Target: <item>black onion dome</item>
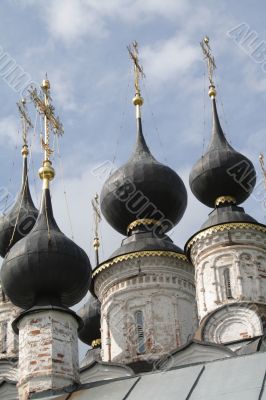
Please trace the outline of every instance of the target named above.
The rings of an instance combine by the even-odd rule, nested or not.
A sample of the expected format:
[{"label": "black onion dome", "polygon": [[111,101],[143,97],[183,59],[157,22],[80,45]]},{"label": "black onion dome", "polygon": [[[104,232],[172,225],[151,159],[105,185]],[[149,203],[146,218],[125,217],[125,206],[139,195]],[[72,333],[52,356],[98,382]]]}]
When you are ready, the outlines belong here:
[{"label": "black onion dome", "polygon": [[79,339],[83,342],[91,346],[94,340],[97,340],[101,338],[100,326],[101,312],[101,303],[97,298],[90,294],[88,301],[81,307],[77,313],[82,319],[84,325],[78,332]]},{"label": "black onion dome", "polygon": [[159,162],[152,156],[143,136],[142,129],[141,118],[137,119],[138,130],[137,141],[134,153],[129,161],[112,174],[104,184],[101,194],[101,209],[103,214],[110,225],[120,233],[126,234],[129,224],[139,219],[151,219],[162,222],[162,228],[165,232],[171,229],[182,217],[186,208],[187,202],[187,192],[182,180],[175,171]]},{"label": "black onion dome", "polygon": [[4,290],[13,303],[22,308],[27,309],[35,305],[48,305],[71,306],[80,301],[84,296],[89,288],[91,275],[91,268],[89,260],[85,252],[71,240],[64,235],[57,226],[53,214],[49,188],[43,191],[41,208],[35,225],[31,232],[13,246],[6,256],[3,262],[1,272],[1,279]]},{"label": "black onion dome", "polygon": [[23,157],[23,165],[22,186],[20,191],[14,204],[8,214],[4,215],[0,217],[0,253],[1,257],[5,257],[6,254],[10,248],[22,238],[30,232],[34,225],[36,221],[38,215],[38,211],[35,207],[30,193],[28,181],[27,162],[27,157]]},{"label": "black onion dome", "polygon": [[256,174],[255,169],[252,163],[248,158],[234,150],[231,145],[227,142],[220,124],[217,112],[215,97],[213,100],[213,125],[211,141],[207,151],[202,157],[194,166],[190,174],[189,181],[191,189],[196,198],[204,204],[210,207],[214,207],[217,198],[223,196],[230,196],[234,198],[237,204],[244,202],[249,196],[254,188],[256,181]]}]

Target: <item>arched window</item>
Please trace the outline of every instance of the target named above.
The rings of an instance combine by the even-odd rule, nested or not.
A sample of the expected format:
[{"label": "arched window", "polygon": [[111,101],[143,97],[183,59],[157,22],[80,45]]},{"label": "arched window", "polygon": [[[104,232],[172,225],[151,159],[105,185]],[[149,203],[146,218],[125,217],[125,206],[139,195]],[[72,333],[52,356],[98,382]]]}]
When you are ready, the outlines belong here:
[{"label": "arched window", "polygon": [[145,353],[145,347],[144,328],[143,313],[141,310],[137,310],[135,313],[136,334],[137,341],[136,345],[138,354],[142,354]]},{"label": "arched window", "polygon": [[231,287],[230,272],[229,268],[225,268],[224,271],[224,281],[226,297],[229,299],[233,299]]}]

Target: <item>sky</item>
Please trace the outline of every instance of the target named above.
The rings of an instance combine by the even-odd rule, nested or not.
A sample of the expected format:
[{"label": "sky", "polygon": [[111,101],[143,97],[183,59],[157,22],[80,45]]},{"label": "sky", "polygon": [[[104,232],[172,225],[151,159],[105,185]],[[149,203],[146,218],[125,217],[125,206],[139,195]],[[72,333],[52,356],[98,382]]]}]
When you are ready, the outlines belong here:
[{"label": "sky", "polygon": [[[54,145],[54,164],[57,176],[51,187],[54,214],[61,230],[87,251],[93,264],[93,222],[91,200],[96,192],[100,193],[102,187],[112,168],[116,168],[128,160],[133,148],[136,135],[134,110],[132,99],[134,93],[132,64],[125,47],[135,40],[139,43],[140,60],[146,76],[142,84],[144,103],[142,113],[144,135],[152,153],[157,159],[173,168],[183,179],[188,191],[188,207],[182,220],[170,233],[171,238],[181,247],[201,226],[211,211],[194,198],[188,186],[189,172],[208,144],[211,131],[211,109],[205,65],[199,43],[205,35],[209,36],[217,67],[215,79],[220,120],[229,142],[253,161],[258,173],[258,185],[250,199],[244,205],[247,212],[260,222],[265,224],[263,177],[258,160],[259,152],[266,153],[265,135],[266,125],[266,57],[265,2],[246,0],[240,1],[144,0],[2,0],[0,12],[0,134],[1,190],[5,189],[14,197],[19,189],[21,178],[21,127],[16,102],[28,92],[14,83],[3,60],[6,60],[26,77],[25,88],[28,81],[40,83],[47,73],[50,82],[53,103],[64,126],[64,135]],[[29,111],[35,127],[29,134],[31,153],[29,173],[32,193],[36,206],[40,202],[41,184],[37,174],[42,158],[39,136],[43,131],[40,118],[29,103]],[[122,237],[103,220],[101,224],[100,260],[107,259],[120,245]]]}]

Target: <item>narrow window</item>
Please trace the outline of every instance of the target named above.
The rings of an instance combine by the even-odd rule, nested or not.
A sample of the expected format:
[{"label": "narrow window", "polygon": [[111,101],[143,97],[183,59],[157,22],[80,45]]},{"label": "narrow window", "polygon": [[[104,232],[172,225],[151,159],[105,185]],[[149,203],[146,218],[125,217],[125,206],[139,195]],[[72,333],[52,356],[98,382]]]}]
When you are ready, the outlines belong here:
[{"label": "narrow window", "polygon": [[18,340],[18,335],[16,334],[14,334],[13,339],[13,343],[14,349],[13,347],[14,352],[18,352],[19,348],[18,345],[19,345]]},{"label": "narrow window", "polygon": [[7,349],[7,321],[3,321],[1,324],[1,330],[0,328],[1,338],[1,345],[0,352],[2,353],[6,353]]},{"label": "narrow window", "polygon": [[224,279],[225,289],[226,297],[229,299],[233,298],[232,293],[231,286],[230,273],[229,268],[226,268],[224,271]]},{"label": "narrow window", "polygon": [[137,353],[140,354],[141,354],[145,353],[145,349],[144,330],[143,317],[143,313],[141,310],[137,310],[135,313],[136,332],[137,342]]}]

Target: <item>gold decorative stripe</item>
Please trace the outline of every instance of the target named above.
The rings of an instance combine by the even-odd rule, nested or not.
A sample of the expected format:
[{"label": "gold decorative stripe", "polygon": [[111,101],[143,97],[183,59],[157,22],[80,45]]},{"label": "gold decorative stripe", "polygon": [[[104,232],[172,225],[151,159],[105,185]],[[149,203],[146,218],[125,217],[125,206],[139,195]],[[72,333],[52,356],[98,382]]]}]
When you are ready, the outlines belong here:
[{"label": "gold decorative stripe", "polygon": [[185,247],[186,251],[189,250],[196,241],[202,238],[204,238],[214,233],[221,232],[228,230],[245,229],[250,229],[261,232],[266,233],[266,226],[257,224],[240,222],[235,222],[237,223],[227,223],[219,225],[214,226],[206,229],[202,231],[197,234],[187,243]]},{"label": "gold decorative stripe", "polygon": [[96,339],[92,341],[91,346],[94,348],[101,346],[101,339]]},{"label": "gold decorative stripe", "polygon": [[225,195],[227,196],[222,196],[218,197],[215,201],[215,206],[218,206],[220,204],[227,203],[231,203],[236,204],[236,199],[232,196]]},{"label": "gold decorative stripe", "polygon": [[127,228],[127,233],[136,227],[142,225],[159,225],[160,223],[160,221],[154,219],[150,219],[147,218],[143,219],[138,219],[130,223]]},{"label": "gold decorative stripe", "polygon": [[110,261],[102,264],[93,272],[92,276],[94,277],[100,273],[102,271],[108,268],[117,263],[128,260],[133,259],[147,257],[152,257],[156,256],[163,257],[167,257],[176,258],[185,261],[185,262],[189,262],[185,254],[169,251],[145,250],[147,251],[144,251],[134,252],[119,256],[116,257]]}]

